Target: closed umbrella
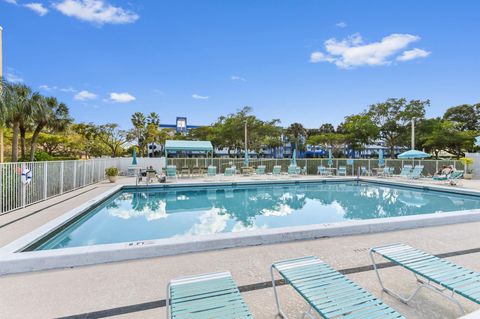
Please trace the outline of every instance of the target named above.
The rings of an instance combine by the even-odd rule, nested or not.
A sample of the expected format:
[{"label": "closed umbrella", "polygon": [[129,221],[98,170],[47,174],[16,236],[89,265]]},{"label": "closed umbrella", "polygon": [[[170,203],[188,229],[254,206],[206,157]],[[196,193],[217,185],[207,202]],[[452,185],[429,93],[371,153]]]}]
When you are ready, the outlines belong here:
[{"label": "closed umbrella", "polygon": [[331,167],[333,166],[333,160],[332,151],[330,148],[328,151],[328,166]]},{"label": "closed umbrella", "polygon": [[137,160],[136,151],[136,147],[134,147],[133,150],[132,161],[132,165],[137,165]]},{"label": "closed umbrella", "polygon": [[296,157],[296,151],[294,148],[292,155],[291,165],[293,166],[297,166]]},{"label": "closed umbrella", "polygon": [[379,152],[379,156],[378,163],[379,167],[383,167],[385,164],[384,156],[383,151],[383,149],[380,149]]},{"label": "closed umbrella", "polygon": [[244,160],[243,162],[245,167],[248,167],[249,165],[249,156],[247,151],[246,150],[244,156]]}]

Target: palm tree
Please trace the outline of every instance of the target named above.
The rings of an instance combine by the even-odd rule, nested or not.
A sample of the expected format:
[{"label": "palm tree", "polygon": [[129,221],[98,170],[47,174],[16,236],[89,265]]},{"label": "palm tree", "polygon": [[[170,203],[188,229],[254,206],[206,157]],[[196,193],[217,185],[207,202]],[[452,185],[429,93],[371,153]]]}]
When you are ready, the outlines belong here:
[{"label": "palm tree", "polygon": [[299,145],[302,138],[306,137],[307,132],[303,125],[299,123],[293,123],[287,128],[286,132],[290,139],[294,141],[296,153],[298,154]]},{"label": "palm tree", "polygon": [[62,103],[58,103],[57,99],[53,97],[46,98],[37,94],[33,98],[32,111],[32,121],[35,128],[31,139],[30,160],[33,161],[35,157],[35,153],[36,149],[38,136],[45,127],[49,127],[54,131],[64,131],[71,121],[69,117],[69,111],[67,106]]},{"label": "palm tree", "polygon": [[158,114],[154,112],[152,112],[148,115],[147,119],[147,123],[149,124],[152,124],[156,126],[158,128],[160,125],[160,118]]},{"label": "palm tree", "polygon": [[4,163],[4,129],[7,127],[11,113],[11,102],[10,100],[12,96],[11,94],[10,87],[7,82],[0,78],[0,163]]},{"label": "palm tree", "polygon": [[144,143],[146,131],[146,119],[145,115],[141,112],[135,112],[131,117],[131,121],[134,128],[133,127],[132,133],[133,137],[137,140],[138,148],[140,157],[143,157],[144,153]]}]

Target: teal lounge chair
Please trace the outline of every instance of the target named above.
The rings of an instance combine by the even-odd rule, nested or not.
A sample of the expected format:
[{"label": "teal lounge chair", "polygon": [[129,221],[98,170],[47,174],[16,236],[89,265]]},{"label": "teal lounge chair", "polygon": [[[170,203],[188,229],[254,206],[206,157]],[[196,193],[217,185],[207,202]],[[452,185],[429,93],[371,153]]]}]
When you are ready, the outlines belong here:
[{"label": "teal lounge chair", "polygon": [[464,172],[463,170],[457,170],[447,175],[434,175],[432,180],[444,182],[451,185],[458,185],[462,178],[463,178]]},{"label": "teal lounge chair", "polygon": [[417,179],[421,177],[422,175],[423,170],[424,166],[422,165],[416,165],[412,170],[407,176],[408,178],[413,179]]},{"label": "teal lounge chair", "polygon": [[281,309],[280,303],[275,281],[274,270],[278,272],[284,281],[292,286],[309,305],[310,309],[305,313],[304,317],[308,316],[314,318],[311,314],[312,310],[316,311],[321,317],[326,319],[335,318],[349,318],[353,319],[366,318],[405,318],[397,312],[324,262],[313,256],[306,257],[281,261],[274,263],[271,267],[272,284],[274,292],[278,313],[283,318],[288,318]]},{"label": "teal lounge chair", "polygon": [[300,171],[300,168],[298,166],[294,165],[290,165],[288,168],[288,175],[294,176],[292,175],[298,175]]},{"label": "teal lounge chair", "polygon": [[[464,313],[463,306],[456,300],[455,295],[459,295],[468,299],[473,302],[480,304],[480,273],[475,272],[446,260],[437,257],[429,254],[405,244],[393,244],[370,249],[370,256],[380,285],[384,291],[403,302],[406,303],[414,298],[420,288],[424,287],[436,292],[454,302],[459,308],[462,313]],[[412,272],[416,277],[418,286],[409,297],[402,297],[397,293],[385,287],[382,281],[374,258],[374,254],[379,255],[388,260]]]},{"label": "teal lounge chair", "polygon": [[176,167],[175,165],[167,165],[166,170],[166,177],[169,178],[174,178],[178,180],[178,177]]},{"label": "teal lounge chair", "polygon": [[327,170],[325,166],[318,166],[317,169],[317,175],[326,176],[330,175],[329,174],[329,171]]},{"label": "teal lounge chair", "polygon": [[227,167],[226,169],[225,167],[224,176],[234,176],[236,171],[236,169],[232,167]]},{"label": "teal lounge chair", "polygon": [[302,168],[300,168],[300,174],[303,175],[307,175],[307,167],[306,165]]},{"label": "teal lounge chair", "polygon": [[360,171],[360,175],[365,176],[369,176],[371,175],[369,170],[364,166],[361,166]]},{"label": "teal lounge chair", "polygon": [[347,174],[346,166],[339,166],[337,175],[340,176],[346,176]]},{"label": "teal lounge chair", "polygon": [[240,319],[253,318],[234,281],[229,272],[222,272],[179,278],[170,281],[167,287],[167,319],[196,319],[211,318],[234,319]]},{"label": "teal lounge chair", "polygon": [[408,177],[410,174],[412,170],[412,165],[404,165],[401,170],[400,174],[397,176],[402,177]]},{"label": "teal lounge chair", "polygon": [[266,166],[264,165],[259,165],[256,170],[255,173],[258,175],[265,175]]},{"label": "teal lounge chair", "polygon": [[216,176],[217,170],[216,166],[208,166],[207,171],[207,176]]},{"label": "teal lounge chair", "polygon": [[281,167],[280,165],[276,165],[273,167],[272,174],[272,175],[276,175],[277,176],[281,174]]}]

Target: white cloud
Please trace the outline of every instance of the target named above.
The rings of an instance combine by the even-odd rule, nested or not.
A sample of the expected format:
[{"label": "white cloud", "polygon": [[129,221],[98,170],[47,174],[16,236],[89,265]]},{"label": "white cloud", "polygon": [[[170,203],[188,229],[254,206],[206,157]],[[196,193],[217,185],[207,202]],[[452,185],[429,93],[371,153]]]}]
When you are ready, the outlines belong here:
[{"label": "white cloud", "polygon": [[58,88],[55,86],[51,87],[45,84],[42,85],[41,86],[40,84],[39,89],[46,91],[50,91],[55,90]]},{"label": "white cloud", "polygon": [[93,100],[97,98],[97,95],[93,93],[86,90],[83,90],[74,95],[74,99],[77,100],[82,101],[89,100]]},{"label": "white cloud", "polygon": [[209,96],[204,96],[196,94],[193,94],[192,97],[194,99],[201,100],[205,100],[209,99]]},{"label": "white cloud", "polygon": [[125,103],[130,102],[136,100],[136,98],[132,95],[128,93],[117,93],[113,92],[111,93],[110,94],[110,100],[117,103]]},{"label": "white cloud", "polygon": [[397,58],[398,61],[407,61],[419,58],[424,58],[428,57],[431,53],[431,52],[421,49],[417,48],[413,48],[415,49],[405,51],[399,56]]},{"label": "white cloud", "polygon": [[23,6],[37,13],[38,15],[43,16],[48,13],[48,9],[43,6],[43,4],[39,3],[26,3],[28,4],[24,4]]},{"label": "white cloud", "polygon": [[3,0],[6,2],[11,4],[15,4],[16,6],[17,2],[16,0]]},{"label": "white cloud", "polygon": [[341,21],[342,22],[339,22],[335,25],[340,28],[344,28],[348,26],[347,25],[345,22]]},{"label": "white cloud", "polygon": [[63,0],[53,4],[53,7],[65,15],[71,17],[101,25],[106,24],[125,24],[132,23],[139,19],[139,15],[133,12],[120,7],[116,7],[102,0]]},{"label": "white cloud", "polygon": [[347,69],[367,65],[372,66],[383,65],[387,65],[391,63],[391,57],[395,55],[405,48],[411,43],[420,40],[419,36],[408,34],[392,34],[383,38],[379,41],[365,44],[359,33],[352,35],[346,39],[338,42],[334,37],[324,42],[326,53],[318,51],[312,53],[309,61],[313,63],[324,62],[334,63],[337,67]]},{"label": "white cloud", "polygon": [[236,75],[233,75],[229,78],[233,81],[241,81],[245,82],[248,81],[244,78]]},{"label": "white cloud", "polygon": [[8,82],[15,83],[19,83],[24,82],[24,79],[17,75],[12,72],[6,72],[5,75],[5,77]]},{"label": "white cloud", "polygon": [[67,87],[65,88],[60,88],[59,90],[63,92],[77,92],[77,90],[71,87]]}]

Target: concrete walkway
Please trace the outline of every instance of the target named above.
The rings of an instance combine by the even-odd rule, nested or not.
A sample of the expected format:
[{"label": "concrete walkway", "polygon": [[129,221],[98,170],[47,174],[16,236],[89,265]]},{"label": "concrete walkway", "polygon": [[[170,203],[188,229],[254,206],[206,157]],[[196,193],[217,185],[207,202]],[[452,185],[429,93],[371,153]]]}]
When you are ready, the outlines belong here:
[{"label": "concrete walkway", "polygon": [[[433,254],[444,254],[450,260],[480,272],[480,223],[469,223],[374,234],[292,242],[283,244],[238,248],[207,252],[73,268],[4,276],[0,277],[0,318],[48,318],[73,316],[79,318],[113,317],[118,318],[165,318],[164,300],[169,279],[180,276],[216,271],[230,270],[238,285],[242,287],[244,297],[256,318],[276,318],[272,288],[264,288],[270,280],[269,267],[276,260],[307,255],[316,255],[338,270],[342,270],[354,281],[383,300],[408,318],[456,318],[461,315],[453,303],[427,290],[421,291],[416,299],[409,305],[402,304],[388,295],[382,294],[370,265],[368,250],[372,246],[397,242],[404,242]],[[110,188],[111,184],[99,183],[4,216],[0,216],[0,245],[4,245],[63,213]],[[406,294],[415,286],[414,276],[397,267],[391,267],[382,270],[388,285]],[[280,290],[286,313],[294,318],[298,317],[307,307],[291,288],[283,285]],[[479,306],[460,298],[467,311],[471,312],[480,308]],[[131,179],[121,179],[119,183],[131,183]],[[479,188],[480,184],[475,181],[470,187]],[[9,224],[20,217],[26,217]]]}]

